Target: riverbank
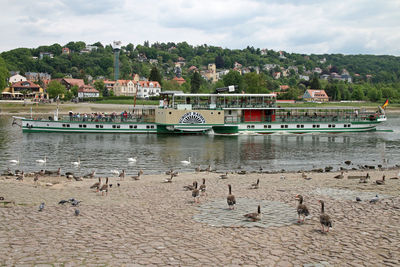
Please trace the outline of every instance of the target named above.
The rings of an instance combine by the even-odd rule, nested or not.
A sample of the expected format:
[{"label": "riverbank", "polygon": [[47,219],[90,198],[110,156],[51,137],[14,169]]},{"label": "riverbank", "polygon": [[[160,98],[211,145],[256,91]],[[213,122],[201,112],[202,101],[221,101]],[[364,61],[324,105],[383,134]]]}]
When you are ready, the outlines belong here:
[{"label": "riverbank", "polygon": [[[0,196],[15,203],[0,208],[1,223],[0,234],[0,261],[1,265],[38,264],[53,264],[57,266],[98,265],[120,266],[127,264],[163,266],[167,265],[182,266],[236,266],[240,265],[269,266],[399,266],[400,227],[398,223],[400,219],[400,180],[388,178],[397,177],[399,169],[385,171],[369,170],[371,178],[367,183],[360,184],[358,179],[348,179],[349,176],[366,175],[367,171],[347,171],[343,180],[333,178],[340,173],[305,173],[310,180],[303,179],[301,173],[278,173],[228,174],[228,179],[221,179],[217,173],[184,173],[174,178],[172,183],[164,183],[165,175],[144,175],[141,180],[110,178],[111,187],[106,197],[88,188],[98,179],[69,180],[64,177],[40,177],[36,186],[32,176],[18,182],[14,178],[0,177]],[[201,183],[202,178],[206,178],[207,196],[200,197],[200,204],[194,204],[191,192],[183,190],[183,186],[196,180]],[[295,198],[297,194],[303,195],[311,214],[303,225],[297,224],[296,203]],[[321,233],[319,221],[320,207],[318,200],[325,200],[325,212],[333,218],[333,229],[328,233]],[[257,204],[261,204],[262,218],[260,222],[247,222],[243,220],[243,213],[256,212]],[[56,204],[62,199],[73,198],[81,200],[79,217],[74,215],[74,208],[69,204],[62,205]],[[227,210],[226,199],[230,183],[237,200],[236,210]],[[386,185],[376,185],[374,180],[381,179],[386,174]],[[248,189],[257,179],[260,179],[260,189]],[[368,202],[377,193],[381,199],[374,205]],[[37,208],[41,202],[45,202],[45,207],[41,213]],[[361,203],[354,200],[356,196],[362,197]]]}]

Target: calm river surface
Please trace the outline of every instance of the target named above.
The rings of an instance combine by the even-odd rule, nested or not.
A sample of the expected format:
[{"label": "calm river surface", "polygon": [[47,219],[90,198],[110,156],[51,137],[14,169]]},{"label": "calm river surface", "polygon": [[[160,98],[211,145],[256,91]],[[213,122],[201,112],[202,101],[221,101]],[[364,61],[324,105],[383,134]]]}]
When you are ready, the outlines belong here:
[{"label": "calm river surface", "polygon": [[[281,169],[290,170],[309,170],[333,165],[334,169],[345,167],[344,160],[350,160],[356,165],[362,164],[375,165],[382,164],[384,158],[389,159],[388,166],[400,164],[400,115],[389,115],[388,121],[377,129],[390,129],[394,132],[349,133],[341,134],[312,134],[296,135],[290,134],[276,135],[238,136],[182,136],[135,134],[136,135],[122,134],[23,133],[19,126],[11,126],[12,118],[0,115],[0,171],[8,168],[29,171],[37,171],[41,169],[47,169],[54,170],[61,166],[62,172],[72,171],[78,174],[86,174],[92,170],[101,175],[111,175],[110,170],[116,170],[126,169],[128,174],[136,173],[139,168],[143,169],[146,173],[161,173],[171,167],[184,171],[188,170],[193,171],[196,166],[201,165],[204,169],[208,164],[220,171],[241,169],[250,170],[258,170],[261,165],[264,170],[276,171]],[[192,164],[187,167],[181,166],[180,161],[187,159],[191,157]],[[46,154],[47,158],[47,165],[39,165],[35,159],[43,159]],[[77,160],[79,156],[81,160],[81,165],[78,169],[70,163]],[[20,159],[20,165],[12,165],[8,162],[12,159]],[[127,161],[131,157],[137,157],[137,163],[131,164]]]}]

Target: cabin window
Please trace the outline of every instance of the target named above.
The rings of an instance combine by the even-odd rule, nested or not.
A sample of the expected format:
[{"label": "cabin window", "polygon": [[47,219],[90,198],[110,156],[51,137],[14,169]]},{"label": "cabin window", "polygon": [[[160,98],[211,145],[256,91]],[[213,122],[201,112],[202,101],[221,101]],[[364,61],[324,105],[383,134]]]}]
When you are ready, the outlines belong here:
[{"label": "cabin window", "polygon": [[213,115],[213,112],[210,113]]},{"label": "cabin window", "polygon": [[284,128],[284,125],[281,125],[281,128]]},{"label": "cabin window", "polygon": [[315,125],[311,126],[314,128],[317,126]]},{"label": "cabin window", "polygon": [[132,129],[133,127],[133,125],[129,125],[129,128]]},{"label": "cabin window", "polygon": [[337,125],[333,124],[332,127],[335,128],[336,126]]},{"label": "cabin window", "polygon": [[348,124],[347,127],[351,127],[351,124]]},{"label": "cabin window", "polygon": [[304,125],[301,125],[301,128],[304,128]]},{"label": "cabin window", "polygon": [[70,124],[65,125],[68,127],[70,127]]},{"label": "cabin window", "polygon": [[99,125],[96,125],[96,128],[99,128]]},{"label": "cabin window", "polygon": [[295,126],[298,128],[300,128],[300,125]]},{"label": "cabin window", "polygon": [[255,126],[253,125],[251,125],[251,128],[255,128]]},{"label": "cabin window", "polygon": [[172,114],[172,112],[169,112],[169,114]]},{"label": "cabin window", "polygon": [[248,130],[250,127],[250,125],[247,125]]},{"label": "cabin window", "polygon": [[320,125],[316,125],[317,128],[320,128]]},{"label": "cabin window", "polygon": [[146,125],[146,128],[149,129],[150,128],[149,125]]},{"label": "cabin window", "polygon": [[285,128],[288,128],[288,125],[285,125]]},{"label": "cabin window", "polygon": [[112,125],[112,128],[116,128],[116,125]]},{"label": "cabin window", "polygon": [[87,126],[88,125],[83,125],[83,128],[86,128]]},{"label": "cabin window", "polygon": [[117,125],[118,130],[120,127],[120,125]]},{"label": "cabin window", "polygon": [[66,127],[66,125],[64,124],[62,124],[62,127]]},{"label": "cabin window", "polygon": [[218,112],[218,115],[222,114],[220,113],[222,112]]},{"label": "cabin window", "polygon": [[153,130],[154,126],[154,125],[152,125],[151,127]]},{"label": "cabin window", "polygon": [[100,125],[100,128],[103,128],[103,125]]},{"label": "cabin window", "polygon": [[83,125],[79,124],[79,128],[82,128],[82,126]]},{"label": "cabin window", "polygon": [[231,109],[230,111],[229,109],[228,114],[231,115],[232,113]]},{"label": "cabin window", "polygon": [[329,123],[328,128],[331,128],[331,125]]},{"label": "cabin window", "polygon": [[137,129],[137,125],[135,125],[134,128]]}]

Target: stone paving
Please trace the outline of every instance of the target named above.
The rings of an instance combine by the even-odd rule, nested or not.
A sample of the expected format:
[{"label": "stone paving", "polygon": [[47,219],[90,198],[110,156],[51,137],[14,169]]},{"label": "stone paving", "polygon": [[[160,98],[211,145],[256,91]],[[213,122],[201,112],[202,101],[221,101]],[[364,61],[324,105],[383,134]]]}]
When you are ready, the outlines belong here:
[{"label": "stone paving", "polygon": [[[33,178],[27,178],[22,182],[0,176],[0,196],[16,203],[7,207],[0,206],[0,266],[32,266],[36,265],[69,266],[319,266],[400,266],[400,195],[400,180],[388,180],[385,186],[376,186],[373,181],[382,177],[382,172],[370,170],[371,182],[365,185],[350,179],[333,179],[335,173],[309,174],[312,180],[303,180],[300,173],[285,173],[286,179],[280,179],[281,174],[254,174],[242,175],[230,174],[228,180],[221,180],[217,173],[180,173],[172,183],[163,183],[166,175],[144,175],[140,181],[109,179],[113,186],[106,197],[88,188],[98,179],[86,179],[80,182],[57,178],[40,177],[38,186],[33,182]],[[263,218],[259,227],[230,226],[214,227],[211,212],[218,216],[220,210],[222,218],[218,221],[227,222],[223,215],[228,191],[227,183],[232,185],[232,192],[238,200],[237,210],[226,214],[239,221],[243,214],[255,211],[259,202],[262,206]],[[343,198],[335,198],[333,194],[315,194],[318,188],[325,188],[375,193],[392,196],[390,199],[381,199],[377,204],[371,204],[367,201],[357,202]],[[202,178],[206,178],[207,196],[200,197],[200,204],[195,204],[190,191],[184,191],[182,186],[190,184],[195,180],[200,182]],[[302,194],[311,214],[304,224],[293,223],[292,219],[296,218],[296,194]],[[320,199],[325,200],[325,212],[332,217],[334,229],[327,233],[321,233],[319,223]],[[57,205],[58,201],[72,197],[81,200],[79,217],[74,215],[74,208],[70,205]],[[259,178],[261,188],[254,190],[249,188]],[[37,211],[41,202],[47,203],[42,212]],[[396,177],[398,170],[393,170],[387,177]],[[45,186],[50,182],[54,186]],[[122,186],[116,187],[117,181]]]},{"label": "stone paving", "polygon": [[[216,200],[205,203],[199,207],[200,212],[194,216],[195,221],[206,223],[211,226],[222,227],[259,227],[263,228],[284,226],[293,224],[297,222],[296,209],[283,203],[275,201],[270,201],[247,198],[240,198],[236,199],[237,204],[234,210],[228,209],[226,199]],[[261,205],[261,210],[262,218],[260,221],[254,222],[248,220],[242,215],[253,212],[257,212],[258,205]]]}]

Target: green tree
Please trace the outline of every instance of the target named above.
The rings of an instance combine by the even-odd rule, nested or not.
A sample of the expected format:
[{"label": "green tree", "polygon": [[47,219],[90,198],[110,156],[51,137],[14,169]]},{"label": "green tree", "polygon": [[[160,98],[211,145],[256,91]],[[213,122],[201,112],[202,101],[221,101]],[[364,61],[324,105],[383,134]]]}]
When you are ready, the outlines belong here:
[{"label": "green tree", "polygon": [[265,93],[266,89],[266,80],[260,75],[254,72],[251,72],[244,75],[243,78],[247,93]]},{"label": "green tree", "polygon": [[56,98],[58,95],[60,98],[67,93],[66,92],[65,86],[60,83],[60,82],[54,80],[50,82],[47,88],[47,92],[48,92],[50,98]]},{"label": "green tree", "polygon": [[239,72],[231,70],[230,72],[223,77],[223,81],[225,86],[236,85],[240,86],[239,87],[239,90],[243,90],[244,88],[243,78],[240,74]]},{"label": "green tree", "polygon": [[198,93],[201,85],[201,77],[199,73],[198,72],[194,72],[191,79],[191,93]]},{"label": "green tree", "polygon": [[7,85],[7,80],[9,77],[9,72],[6,66],[6,64],[2,57],[0,57],[0,91],[2,91]]},{"label": "green tree", "polygon": [[148,79],[151,81],[158,81],[161,85],[162,81],[162,77],[161,74],[156,66],[153,66],[152,68]]},{"label": "green tree", "polygon": [[97,89],[104,97],[109,96],[109,92],[105,85],[103,80],[98,80],[94,82],[94,86],[96,90]]},{"label": "green tree", "polygon": [[319,80],[318,77],[313,77],[313,78],[310,83],[310,88],[313,89],[321,89],[321,85]]},{"label": "green tree", "polygon": [[71,92],[73,97],[77,97],[78,96],[78,92],[79,88],[77,85],[73,85],[75,86],[72,86],[70,90]]}]

